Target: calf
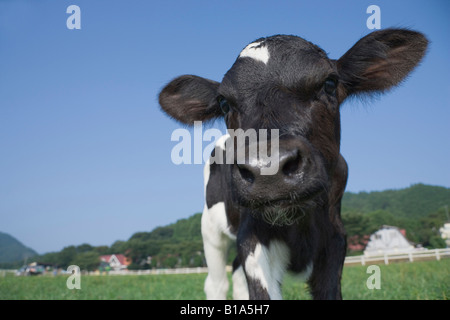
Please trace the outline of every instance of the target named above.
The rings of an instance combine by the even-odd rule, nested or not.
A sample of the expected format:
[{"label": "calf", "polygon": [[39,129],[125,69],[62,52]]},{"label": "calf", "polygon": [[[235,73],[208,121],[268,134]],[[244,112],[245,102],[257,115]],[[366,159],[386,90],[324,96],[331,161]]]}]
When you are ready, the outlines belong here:
[{"label": "calf", "polygon": [[[205,255],[209,271],[205,284],[207,299],[225,299],[229,287],[225,268],[230,239],[236,240],[238,254],[233,263],[233,296],[237,299],[280,299],[282,278],[286,270],[301,274],[306,277],[313,299],[341,299],[340,281],[346,250],[346,236],[340,215],[341,202],[347,179],[347,165],[340,153],[340,105],[348,97],[385,92],[402,81],[424,56],[428,41],[421,33],[403,29],[387,29],[374,32],[362,38],[338,60],[329,59],[321,48],[297,36],[279,35],[258,39],[245,47],[221,83],[191,75],[180,76],[168,84],[160,93],[159,100],[162,109],[173,118],[185,124],[223,117],[228,129],[267,129],[271,132],[276,128],[279,137],[277,150],[272,152],[270,163],[264,159],[248,153],[244,162],[233,161],[223,164],[209,160],[204,170],[206,200],[202,217],[202,231]],[[219,140],[210,160],[217,159],[218,153],[231,152],[226,146],[235,136],[226,135]],[[262,169],[275,164],[278,169],[275,174],[262,174]],[[262,144],[259,133],[257,143]]]}]

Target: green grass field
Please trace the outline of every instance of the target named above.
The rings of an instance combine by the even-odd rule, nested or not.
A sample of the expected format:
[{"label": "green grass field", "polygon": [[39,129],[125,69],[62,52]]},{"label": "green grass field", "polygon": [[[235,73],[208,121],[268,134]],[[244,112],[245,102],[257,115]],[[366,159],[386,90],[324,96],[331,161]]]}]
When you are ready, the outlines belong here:
[{"label": "green grass field", "polygon": [[[189,275],[153,275],[131,276],[81,276],[81,290],[69,290],[66,286],[67,276],[52,276],[18,277],[11,275],[0,278],[0,299],[33,299],[63,300],[68,299],[90,300],[105,299],[131,299],[174,300],[183,299],[190,300],[205,299],[203,291],[203,285],[206,274],[193,274]],[[403,300],[446,299],[450,296],[450,259],[434,261],[380,265],[381,277],[381,289],[367,289],[366,282],[370,274],[366,273],[368,266],[350,266],[344,268],[342,283],[343,298],[352,300],[367,299],[399,299]],[[284,299],[310,299],[306,285],[288,274],[285,279],[283,286],[283,293]],[[231,285],[228,297],[231,299]]]}]

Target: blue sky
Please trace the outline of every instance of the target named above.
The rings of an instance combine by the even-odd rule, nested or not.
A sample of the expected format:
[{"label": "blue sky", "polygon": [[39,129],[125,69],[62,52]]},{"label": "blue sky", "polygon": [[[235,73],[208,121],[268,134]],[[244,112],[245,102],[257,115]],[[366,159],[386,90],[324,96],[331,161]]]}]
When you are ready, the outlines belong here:
[{"label": "blue sky", "polygon": [[[37,1],[3,0],[0,4],[0,231],[9,233],[40,253],[61,250],[64,246],[86,243],[94,245],[110,245],[116,240],[126,240],[136,231],[148,231],[201,211],[203,207],[202,165],[174,165],[169,157],[176,142],[170,141],[171,133],[181,126],[160,112],[157,100],[158,93],[167,82],[180,74],[194,74],[219,81],[245,46],[259,37],[277,34],[294,34],[318,44],[333,58],[337,59],[361,37],[371,32],[366,26],[368,5],[376,4],[381,8],[381,27],[407,27],[424,32],[431,41],[430,49],[423,62],[405,83],[388,94],[370,102],[351,101],[344,104],[341,111],[342,125],[341,151],[351,168],[347,189],[353,192],[403,188],[418,182],[450,187],[449,149],[450,127],[450,84],[449,1],[141,1],[43,0]],[[73,3],[81,8],[81,30],[68,30],[66,8]],[[216,127],[224,130],[223,124],[216,123]]]}]

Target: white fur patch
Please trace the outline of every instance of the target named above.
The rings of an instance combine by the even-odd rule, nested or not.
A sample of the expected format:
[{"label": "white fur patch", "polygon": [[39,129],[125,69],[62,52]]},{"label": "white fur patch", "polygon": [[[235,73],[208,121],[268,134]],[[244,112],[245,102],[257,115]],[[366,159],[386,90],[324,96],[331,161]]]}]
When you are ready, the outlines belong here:
[{"label": "white fur patch", "polygon": [[206,200],[206,190],[209,179],[210,173],[210,160],[208,159],[209,160],[205,163],[204,170],[204,194]]},{"label": "white fur patch", "polygon": [[262,287],[267,290],[267,291],[271,300],[277,300],[282,299],[280,284],[282,280],[290,259],[289,250],[285,243],[275,240],[270,243],[268,248],[258,243],[255,248],[254,252],[248,256],[245,262],[245,269],[247,276],[259,281]]},{"label": "white fur patch", "polygon": [[245,57],[249,57],[262,62],[265,64],[269,63],[268,62],[270,57],[269,52],[267,47],[263,45],[260,46],[261,42],[255,42],[246,46],[239,56],[241,58]]},{"label": "white fur patch", "polygon": [[[211,156],[206,162],[204,168],[204,194],[206,199],[206,191],[207,185],[209,181],[210,171],[210,166],[212,158],[214,160]],[[219,149],[225,150],[225,144],[226,140],[231,136],[228,134],[226,134],[222,136],[215,142],[215,146],[221,148]]]},{"label": "white fur patch", "polygon": [[216,146],[222,149],[223,150],[225,150],[225,143],[228,139],[229,137],[230,139],[230,134],[228,133],[222,136],[218,139],[217,138],[216,145]]},{"label": "white fur patch", "polygon": [[237,239],[235,235],[231,233],[226,214],[225,206],[225,202],[218,202],[208,209],[205,204],[205,207],[202,218],[202,233],[206,232],[207,233],[212,232],[220,234],[225,234],[229,238],[233,240]]},{"label": "white fur patch", "polygon": [[247,282],[242,266],[238,266],[240,267],[234,271],[232,276],[233,290],[233,299],[236,300],[247,300],[249,299],[249,295]]},{"label": "white fur patch", "polygon": [[[204,290],[208,299],[225,299],[228,291],[228,279],[226,271],[226,264],[228,249],[230,243],[230,239],[236,239],[236,236],[231,233],[226,214],[225,206],[225,202],[219,202],[208,208],[205,202],[201,223],[201,226],[205,256],[208,267],[208,275],[205,281]],[[204,191],[206,199],[206,189],[209,182],[210,174],[210,169],[211,157],[206,163],[204,169]],[[225,135],[217,140],[216,145],[225,150],[225,142],[229,135]]]},{"label": "white fur patch", "polygon": [[228,228],[227,220],[225,212],[225,206],[223,202],[219,202],[212,207],[208,209],[207,205],[205,204],[201,222],[201,228],[205,255],[208,267],[208,275],[206,279],[204,289],[208,300],[215,299],[226,299],[226,295],[228,290],[228,280],[226,270],[226,262],[228,249],[230,241],[228,235],[224,233]]}]

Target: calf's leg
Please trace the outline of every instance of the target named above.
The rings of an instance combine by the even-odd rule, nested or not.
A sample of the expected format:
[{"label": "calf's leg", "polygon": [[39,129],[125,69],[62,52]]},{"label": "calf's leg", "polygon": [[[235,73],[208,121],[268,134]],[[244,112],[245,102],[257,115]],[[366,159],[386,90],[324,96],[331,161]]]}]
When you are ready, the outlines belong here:
[{"label": "calf's leg", "polygon": [[208,300],[225,300],[228,290],[229,285],[226,270],[226,263],[228,250],[230,242],[230,238],[223,231],[223,219],[222,215],[225,215],[225,209],[222,201],[208,209],[206,204],[202,215],[202,233],[205,256],[208,269],[208,275],[205,281],[204,291]]}]

